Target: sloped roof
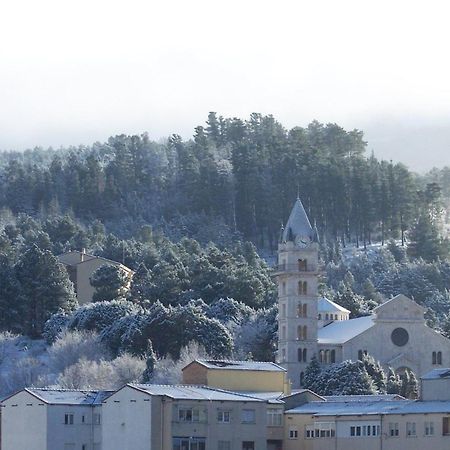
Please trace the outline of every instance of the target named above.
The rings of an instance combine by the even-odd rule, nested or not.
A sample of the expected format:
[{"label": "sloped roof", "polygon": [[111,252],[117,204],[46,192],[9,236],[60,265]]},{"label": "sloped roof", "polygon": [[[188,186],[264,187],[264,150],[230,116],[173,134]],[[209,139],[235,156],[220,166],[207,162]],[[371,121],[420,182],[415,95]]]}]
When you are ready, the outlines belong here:
[{"label": "sloped roof", "polygon": [[209,369],[228,370],[237,370],[260,371],[269,371],[284,372],[287,370],[282,367],[272,362],[244,361],[222,360],[210,360],[196,359],[182,369],[183,370],[187,367],[195,362]]},{"label": "sloped roof", "polygon": [[85,406],[101,404],[103,400],[115,391],[102,391],[80,390],[50,389],[51,388],[27,388],[24,390],[48,404],[82,405],[87,405]]},{"label": "sloped roof", "polygon": [[327,396],[323,396],[324,399],[329,402],[354,402],[381,401],[385,401],[404,400],[404,397],[398,394],[378,394],[374,395],[345,395]]},{"label": "sloped roof", "polygon": [[374,320],[375,316],[371,315],[343,321],[336,321],[322,328],[318,328],[318,344],[341,344],[346,342],[370,328],[374,325]]},{"label": "sloped roof", "polygon": [[128,384],[130,386],[145,392],[151,395],[156,395],[165,396],[179,400],[206,400],[229,401],[251,401],[260,402],[265,401],[264,399],[255,397],[250,395],[243,394],[205,386],[183,385],[165,385],[143,384]]},{"label": "sloped roof", "polygon": [[425,374],[420,378],[426,380],[435,379],[446,379],[450,378],[450,368],[437,368],[439,369],[434,369],[431,371]]},{"label": "sloped roof", "polygon": [[433,413],[446,413],[450,412],[450,401],[430,401],[408,400],[390,400],[386,401],[372,400],[357,402],[353,401],[347,402],[311,402],[301,406],[285,411],[289,414],[307,414],[315,416],[333,416],[337,415],[341,416],[360,415],[416,414]]},{"label": "sloped roof", "polygon": [[427,309],[420,305],[416,302],[408,297],[402,294],[399,294],[384,302],[373,309],[374,312],[377,312],[394,303],[402,301],[414,304],[414,306],[421,310],[425,313]]},{"label": "sloped roof", "polygon": [[318,312],[343,312],[350,313],[350,311],[336,303],[324,297],[318,300]]},{"label": "sloped roof", "polygon": [[283,232],[282,240],[285,241],[291,240],[291,235],[294,240],[296,236],[307,236],[313,239],[315,235],[315,232],[311,224],[301,201],[298,197],[291,211],[290,215]]}]

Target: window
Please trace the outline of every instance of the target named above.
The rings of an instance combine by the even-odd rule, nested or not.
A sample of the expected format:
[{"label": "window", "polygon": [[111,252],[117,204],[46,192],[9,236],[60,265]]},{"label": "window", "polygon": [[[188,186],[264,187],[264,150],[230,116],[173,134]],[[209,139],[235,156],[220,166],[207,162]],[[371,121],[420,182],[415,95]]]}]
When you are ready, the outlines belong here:
[{"label": "window", "polygon": [[319,312],[318,316],[318,320],[322,320],[322,316]]},{"label": "window", "polygon": [[442,434],[445,436],[449,436],[450,434],[450,417],[443,417],[442,422]]},{"label": "window", "polygon": [[299,302],[297,306],[297,317],[303,317],[303,306],[306,306],[304,305],[300,302]]},{"label": "window", "polygon": [[282,317],[285,318],[286,316],[286,304],[282,304]]},{"label": "window", "polygon": [[298,281],[298,295],[307,295],[307,282],[305,281]]},{"label": "window", "polygon": [[242,450],[254,450],[255,446],[254,445],[254,441],[243,441],[242,444]]},{"label": "window", "polygon": [[223,441],[219,440],[218,443],[218,450],[230,450],[231,448],[231,442],[229,441]]},{"label": "window", "polygon": [[364,424],[366,425],[356,425],[350,426],[350,437],[372,437],[379,436],[380,432],[380,425]]},{"label": "window", "polygon": [[416,423],[414,422],[407,422],[406,425],[406,435],[409,436],[416,436]]},{"label": "window", "polygon": [[305,437],[306,439],[310,439],[314,438],[314,426],[312,425],[306,425],[305,430]]},{"label": "window", "polygon": [[432,354],[432,365],[436,365],[437,363],[437,355],[435,351],[433,351]]},{"label": "window", "polygon": [[314,436],[318,438],[327,438],[334,437],[335,435],[335,423],[333,422],[316,422],[314,425]]},{"label": "window", "polygon": [[307,349],[305,349],[307,348],[303,349],[303,362],[307,362]]},{"label": "window", "polygon": [[333,350],[331,350],[331,363],[335,363],[336,361],[336,352],[333,348]]},{"label": "window", "polygon": [[180,408],[178,412],[178,418],[180,422],[199,422],[199,410],[194,408]]},{"label": "window", "polygon": [[229,423],[230,421],[230,411],[224,411],[218,410],[217,417],[217,421],[220,423]]},{"label": "window", "polygon": [[172,442],[172,450],[205,450],[206,448],[205,441],[205,437],[173,437]]},{"label": "window", "polygon": [[300,375],[300,387],[303,386],[304,382],[304,372],[301,372]]},{"label": "window", "polygon": [[267,425],[270,426],[282,426],[282,422],[283,410],[279,408],[268,408],[267,411]]},{"label": "window", "polygon": [[85,415],[82,415],[81,420],[82,423],[86,423],[86,419]]},{"label": "window", "polygon": [[298,356],[298,362],[302,362],[303,358],[303,355],[302,350],[300,347],[297,352]]},{"label": "window", "polygon": [[290,427],[289,430],[289,439],[298,439],[298,431],[297,427]]},{"label": "window", "polygon": [[72,413],[67,413],[65,414],[64,423],[66,425],[73,425],[74,423],[74,414]]},{"label": "window", "polygon": [[440,351],[438,352],[437,353],[437,364],[440,365],[442,364],[442,352]]},{"label": "window", "polygon": [[325,361],[325,354],[324,350],[320,350],[319,353],[319,361],[320,363],[324,363]]},{"label": "window", "polygon": [[426,421],[424,424],[424,432],[425,436],[433,436],[434,434],[434,422],[430,421]]},{"label": "window", "polygon": [[325,315],[325,320],[328,321],[329,320],[329,316],[327,312]]},{"label": "window", "polygon": [[407,344],[409,340],[409,335],[406,329],[400,327],[395,329],[394,329],[391,334],[391,339],[394,344],[395,345],[401,347]]},{"label": "window", "polygon": [[389,436],[392,437],[398,437],[399,435],[399,424],[397,423],[389,423]]},{"label": "window", "polygon": [[241,419],[242,423],[255,423],[255,415],[256,417],[255,410],[253,409],[243,409],[241,413]]}]

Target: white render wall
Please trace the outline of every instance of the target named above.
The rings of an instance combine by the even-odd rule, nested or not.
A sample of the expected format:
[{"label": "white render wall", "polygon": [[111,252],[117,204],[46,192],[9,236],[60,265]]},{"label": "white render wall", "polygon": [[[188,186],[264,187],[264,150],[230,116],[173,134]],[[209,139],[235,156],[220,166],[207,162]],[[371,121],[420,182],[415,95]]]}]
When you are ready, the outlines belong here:
[{"label": "white render wall", "polygon": [[2,450],[47,450],[47,405],[30,394],[26,391],[22,391],[3,402],[1,418],[2,442]]},{"label": "white render wall", "polygon": [[108,450],[151,450],[151,396],[128,386],[126,386],[105,400],[102,407],[103,411],[102,441],[103,449]]}]

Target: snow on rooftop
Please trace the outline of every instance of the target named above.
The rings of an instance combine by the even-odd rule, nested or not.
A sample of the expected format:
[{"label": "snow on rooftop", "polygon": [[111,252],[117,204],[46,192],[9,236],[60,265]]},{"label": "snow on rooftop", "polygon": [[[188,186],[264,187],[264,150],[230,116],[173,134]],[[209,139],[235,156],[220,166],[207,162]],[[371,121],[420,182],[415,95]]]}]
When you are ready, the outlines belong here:
[{"label": "snow on rooftop", "polygon": [[261,371],[279,371],[284,372],[287,370],[282,367],[272,362],[245,361],[214,360],[208,360],[198,359],[194,361],[210,369],[240,370]]},{"label": "snow on rooftop", "polygon": [[318,330],[318,344],[341,344],[346,342],[370,328],[374,325],[374,320],[375,316],[365,316],[363,317],[341,321],[335,321],[328,325]]},{"label": "snow on rooftop", "polygon": [[336,303],[324,297],[318,300],[318,311],[319,313],[323,312],[327,313],[332,312],[332,313],[339,312],[343,312],[350,313],[350,311]]},{"label": "snow on rooftop", "polygon": [[144,391],[152,395],[162,395],[179,400],[206,400],[229,401],[264,401],[263,399],[241,393],[233,392],[220,389],[203,386],[185,385],[164,385],[142,384],[129,384],[131,386]]},{"label": "snow on rooftop", "polygon": [[398,394],[379,394],[375,395],[345,395],[327,396],[323,396],[324,399],[329,402],[366,402],[369,400],[373,402],[378,401],[386,401],[403,400],[404,398]]},{"label": "snow on rooftop", "polygon": [[50,389],[48,388],[27,388],[26,391],[39,398],[46,403],[51,404],[81,405],[88,405],[101,404],[103,400],[114,391],[101,391],[79,390]]},{"label": "snow on rooftop", "polygon": [[434,369],[431,371],[422,376],[421,379],[425,380],[436,379],[450,378],[450,368],[437,368],[439,369]]},{"label": "snow on rooftop", "polygon": [[430,401],[408,400],[394,400],[386,401],[368,400],[364,402],[356,402],[352,401],[348,402],[311,402],[293,409],[287,411],[288,414],[307,414],[315,416],[333,416],[337,415],[341,416],[362,415],[414,414],[435,413],[450,413],[450,401]]}]

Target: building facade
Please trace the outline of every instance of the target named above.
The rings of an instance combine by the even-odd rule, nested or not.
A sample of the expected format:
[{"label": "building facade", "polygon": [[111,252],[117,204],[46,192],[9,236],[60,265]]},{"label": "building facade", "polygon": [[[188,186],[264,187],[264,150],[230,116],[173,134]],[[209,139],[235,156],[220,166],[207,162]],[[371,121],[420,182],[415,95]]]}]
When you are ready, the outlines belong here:
[{"label": "building facade", "polygon": [[316,355],[318,350],[317,322],[318,314],[318,250],[317,233],[311,225],[300,199],[297,198],[285,228],[282,231],[278,248],[278,262],[274,274],[278,287],[278,305],[279,309],[278,328],[278,363],[286,368],[289,380],[294,388],[301,387],[303,374],[312,356]]},{"label": "building facade", "polygon": [[123,264],[101,257],[88,254],[84,249],[81,251],[70,251],[58,256],[59,262],[65,266],[69,276],[70,281],[72,281],[77,297],[79,305],[91,302],[95,289],[90,283],[90,279],[95,271],[102,266],[107,265],[112,265],[120,268],[129,275],[130,282],[134,272]]},{"label": "building facade", "polygon": [[112,392],[100,391],[77,391],[29,388],[10,396],[2,401],[1,427],[2,433],[2,450],[19,450],[23,449],[44,450],[101,450],[101,427],[102,421],[101,410],[102,400]]}]

